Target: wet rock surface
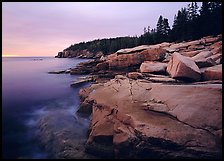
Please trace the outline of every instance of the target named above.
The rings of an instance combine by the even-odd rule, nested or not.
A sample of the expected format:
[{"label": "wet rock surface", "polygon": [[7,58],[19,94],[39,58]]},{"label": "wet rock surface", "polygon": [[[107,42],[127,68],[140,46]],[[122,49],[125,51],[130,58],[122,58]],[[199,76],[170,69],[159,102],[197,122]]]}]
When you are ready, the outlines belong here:
[{"label": "wet rock surface", "polygon": [[[71,158],[76,159],[93,159],[97,157],[95,157],[85,152],[85,148],[86,136],[82,134],[87,134],[87,129],[85,124],[87,124],[87,120],[84,118],[77,118],[73,116],[65,111],[59,110],[51,112],[50,112],[40,119],[38,123],[40,131],[39,134],[39,139],[41,143],[49,153],[50,154],[50,158],[63,159],[67,159]],[[79,130],[76,129],[78,128]]]}]

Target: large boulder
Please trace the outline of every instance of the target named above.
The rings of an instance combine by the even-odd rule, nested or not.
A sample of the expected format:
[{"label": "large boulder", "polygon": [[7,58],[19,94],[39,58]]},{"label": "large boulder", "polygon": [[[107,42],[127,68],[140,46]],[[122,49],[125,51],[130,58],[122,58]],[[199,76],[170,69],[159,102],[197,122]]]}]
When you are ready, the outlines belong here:
[{"label": "large boulder", "polygon": [[167,66],[167,71],[173,79],[174,78],[186,78],[191,80],[198,81],[201,79],[201,73],[198,67],[192,59],[181,55],[179,53],[175,52],[169,62]]},{"label": "large boulder", "polygon": [[130,53],[132,54],[127,54],[117,55],[114,57],[111,56],[110,59],[107,60],[110,69],[120,69],[125,68],[136,65],[140,64],[143,60],[144,58],[138,53]]},{"label": "large boulder", "polygon": [[162,48],[158,47],[160,48],[150,47],[152,48],[149,48],[140,52],[140,55],[142,55],[144,59],[144,61],[163,61],[161,60],[165,59],[166,54],[166,50]]},{"label": "large boulder", "polygon": [[143,73],[164,73],[166,72],[167,64],[165,63],[150,61],[145,61],[141,64],[140,68],[140,72]]},{"label": "large boulder", "polygon": [[133,52],[126,54],[121,54],[115,53],[107,57],[107,61],[110,69],[119,69],[126,68],[132,66],[140,65],[142,62],[146,60],[151,61],[159,61],[164,59],[166,54],[166,50],[161,48],[162,47],[156,46],[158,47],[152,46],[150,47],[147,48],[147,49],[140,52]]},{"label": "large boulder", "polygon": [[172,85],[157,83],[151,83],[141,80],[132,80],[123,76],[119,76],[102,85],[92,90],[87,99],[94,100],[92,118],[87,146],[88,151],[101,156],[109,156],[115,158],[151,158],[162,159],[187,158],[208,159],[221,158],[222,122],[222,92],[222,84],[178,85]]},{"label": "large boulder", "polygon": [[206,80],[222,80],[222,64],[218,65],[212,67],[209,67],[205,69],[202,75],[203,75],[203,79]]}]

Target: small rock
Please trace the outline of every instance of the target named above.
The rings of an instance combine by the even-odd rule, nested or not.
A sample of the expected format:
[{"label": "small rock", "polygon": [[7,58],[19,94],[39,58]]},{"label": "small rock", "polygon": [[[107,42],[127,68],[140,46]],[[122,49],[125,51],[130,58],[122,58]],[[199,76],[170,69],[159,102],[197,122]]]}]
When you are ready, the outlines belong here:
[{"label": "small rock", "polygon": [[65,70],[59,70],[57,71],[51,71],[47,73],[49,74],[58,74],[65,73]]},{"label": "small rock", "polygon": [[75,87],[79,85],[84,84],[84,83],[92,81],[94,79],[91,77],[83,77],[83,78],[73,81],[70,85],[70,86]]},{"label": "small rock", "polygon": [[129,74],[128,72],[128,76],[127,74],[128,78],[135,79],[142,79],[143,77],[143,75],[141,73],[137,72],[130,72]]}]

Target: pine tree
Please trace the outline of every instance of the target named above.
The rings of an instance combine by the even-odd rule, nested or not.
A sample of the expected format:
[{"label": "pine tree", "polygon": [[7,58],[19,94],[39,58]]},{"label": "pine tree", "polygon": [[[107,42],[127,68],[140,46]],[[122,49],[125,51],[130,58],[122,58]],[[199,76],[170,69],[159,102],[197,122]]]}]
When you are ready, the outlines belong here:
[{"label": "pine tree", "polygon": [[148,33],[147,32],[146,27],[144,27],[144,34]]},{"label": "pine tree", "polygon": [[189,17],[188,18],[190,21],[195,20],[198,16],[198,6],[196,2],[192,2],[192,3],[188,5],[188,9],[187,9],[189,16],[188,14]]},{"label": "pine tree", "polygon": [[200,23],[199,30],[200,32],[200,36],[215,35],[221,33],[222,25],[222,3],[220,2],[203,2],[202,5],[200,12],[200,16],[199,19]]},{"label": "pine tree", "polygon": [[163,29],[163,17],[160,15],[159,19],[158,19],[156,31],[157,33],[157,42],[161,42],[159,41],[163,40],[164,36]]},{"label": "pine tree", "polygon": [[167,18],[164,18],[163,23],[163,29],[164,41],[169,41],[170,28],[169,23]]},{"label": "pine tree", "polygon": [[172,30],[172,37],[173,41],[182,41],[187,39],[187,32],[188,34],[187,29],[188,17],[188,13],[186,9],[187,8],[181,8],[181,10],[179,10],[177,16],[175,14],[174,21],[174,22]]},{"label": "pine tree", "polygon": [[186,37],[189,41],[190,40],[194,39],[198,37],[198,15],[199,17],[198,12],[198,6],[196,2],[191,2],[193,3],[189,4],[187,9],[188,15],[187,29],[187,33]]}]

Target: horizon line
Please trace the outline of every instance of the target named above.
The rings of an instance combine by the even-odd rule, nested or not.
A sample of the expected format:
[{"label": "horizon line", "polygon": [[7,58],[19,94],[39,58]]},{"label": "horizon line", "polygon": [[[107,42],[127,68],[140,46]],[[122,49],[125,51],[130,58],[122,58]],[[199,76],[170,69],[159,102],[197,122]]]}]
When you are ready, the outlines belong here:
[{"label": "horizon line", "polygon": [[45,56],[41,55],[33,55],[29,56],[23,55],[25,56],[21,55],[4,55],[3,53],[2,57],[55,57],[53,55],[49,55]]}]

